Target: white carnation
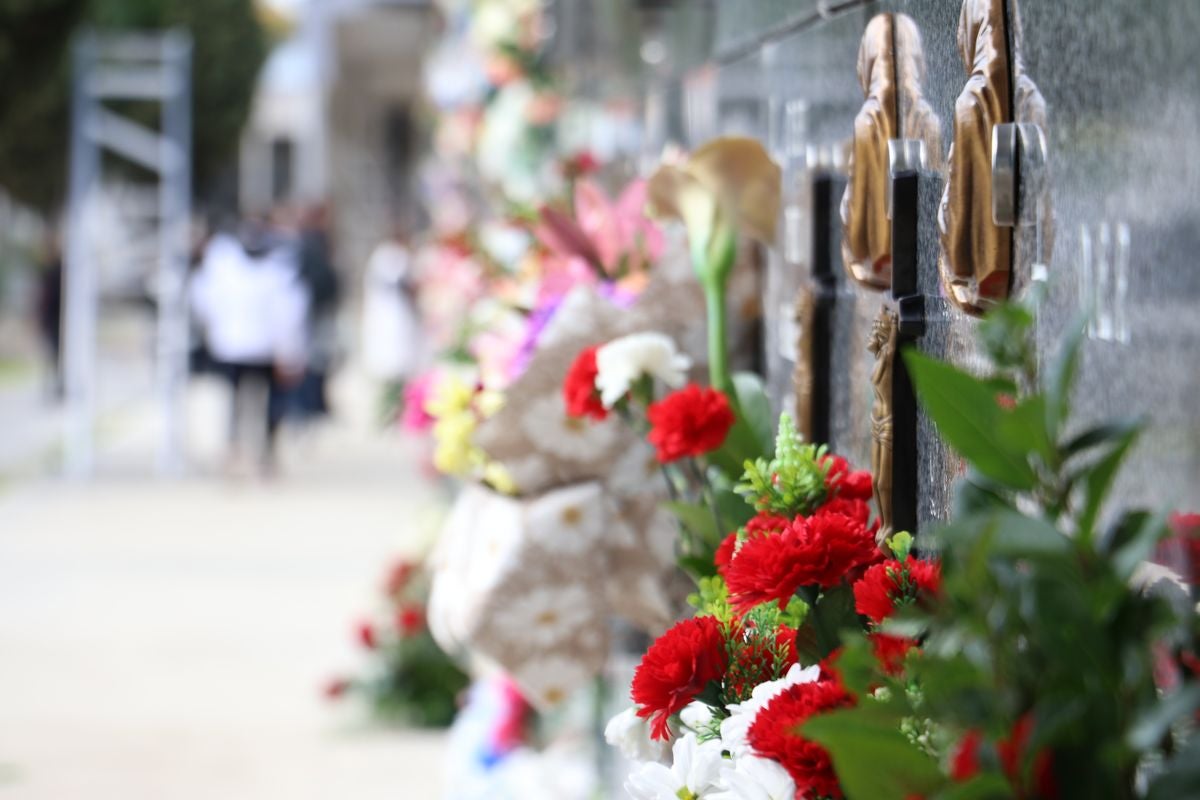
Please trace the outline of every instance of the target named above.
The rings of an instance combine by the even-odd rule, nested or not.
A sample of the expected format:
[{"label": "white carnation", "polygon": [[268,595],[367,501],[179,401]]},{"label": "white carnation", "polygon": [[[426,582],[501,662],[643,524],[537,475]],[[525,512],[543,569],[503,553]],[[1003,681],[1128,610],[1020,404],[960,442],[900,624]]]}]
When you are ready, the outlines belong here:
[{"label": "white carnation", "polygon": [[596,355],[597,371],[596,385],[600,392],[603,405],[610,408],[626,395],[637,380],[646,375],[659,380],[673,388],[681,387],[686,380],[686,373],[692,361],[678,351],[673,340],[664,334],[656,332],[644,332],[628,335],[614,340],[599,348]]}]

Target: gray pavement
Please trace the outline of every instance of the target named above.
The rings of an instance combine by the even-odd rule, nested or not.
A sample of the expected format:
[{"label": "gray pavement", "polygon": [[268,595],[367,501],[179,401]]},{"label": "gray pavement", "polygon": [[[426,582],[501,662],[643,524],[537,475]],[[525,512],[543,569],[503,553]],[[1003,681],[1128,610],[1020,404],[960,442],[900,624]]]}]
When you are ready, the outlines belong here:
[{"label": "gray pavement", "polygon": [[153,428],[149,414],[130,406],[101,460],[101,476],[84,484],[44,477],[17,479],[0,488],[0,800],[256,800],[326,798],[433,800],[439,793],[443,740],[438,734],[381,730],[364,724],[361,709],[331,706],[318,693],[324,679],[359,663],[351,633],[356,618],[371,606],[381,572],[392,555],[417,549],[434,524],[438,503],[418,473],[414,445],[370,425],[371,399],[364,387],[347,380],[338,390],[345,421],[287,444],[280,479],[231,481],[215,473],[222,402],[216,387],[201,385],[191,395],[197,468],[190,478],[167,481],[152,478]]}]

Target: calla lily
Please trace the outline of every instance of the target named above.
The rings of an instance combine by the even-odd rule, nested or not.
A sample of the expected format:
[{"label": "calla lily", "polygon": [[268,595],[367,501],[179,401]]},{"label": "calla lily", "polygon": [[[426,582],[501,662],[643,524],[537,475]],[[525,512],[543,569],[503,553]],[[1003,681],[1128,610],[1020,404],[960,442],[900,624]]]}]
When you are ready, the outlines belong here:
[{"label": "calla lily", "polygon": [[781,171],[757,140],[741,137],[722,137],[705,144],[682,163],[663,165],[648,181],[649,210],[656,216],[681,219],[687,231],[693,266],[706,294],[709,324],[709,359],[712,384],[734,398],[733,383],[727,364],[725,296],[727,283],[736,258],[738,233],[769,243],[774,241],[781,189]]}]

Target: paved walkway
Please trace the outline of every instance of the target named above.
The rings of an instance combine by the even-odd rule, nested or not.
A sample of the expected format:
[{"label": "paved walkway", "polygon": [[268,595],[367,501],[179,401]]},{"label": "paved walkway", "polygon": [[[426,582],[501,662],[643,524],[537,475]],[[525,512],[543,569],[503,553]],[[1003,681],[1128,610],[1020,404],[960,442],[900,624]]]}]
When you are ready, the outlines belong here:
[{"label": "paved walkway", "polygon": [[[354,666],[358,657],[350,633],[357,615],[370,607],[381,571],[391,556],[412,549],[429,528],[430,490],[416,475],[412,446],[371,429],[365,396],[360,389],[343,396],[352,420],[289,447],[283,477],[275,482],[232,482],[211,476],[164,482],[147,477],[152,448],[136,409],[131,409],[107,462],[107,475],[85,485],[37,478],[0,487],[0,800],[304,800],[316,798],[436,800],[443,742],[438,735],[378,730],[364,724],[356,709],[332,707],[318,695],[327,676]],[[210,386],[193,398],[202,420],[198,450],[211,452],[219,405]]]}]

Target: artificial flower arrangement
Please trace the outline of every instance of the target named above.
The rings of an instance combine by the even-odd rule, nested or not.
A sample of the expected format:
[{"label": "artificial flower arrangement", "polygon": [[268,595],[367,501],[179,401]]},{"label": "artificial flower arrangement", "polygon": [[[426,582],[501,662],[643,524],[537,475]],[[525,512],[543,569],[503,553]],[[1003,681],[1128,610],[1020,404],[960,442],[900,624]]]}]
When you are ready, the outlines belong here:
[{"label": "artificial flower arrangement", "polygon": [[[914,353],[906,354],[923,405],[946,438],[970,464],[953,522],[923,537],[930,558],[919,557],[912,536],[899,532],[877,550],[867,507],[869,478],[811,445],[802,445],[783,419],[774,460],[748,466],[739,489],[756,510],[756,516],[724,542],[714,561],[718,575],[703,581],[693,600],[698,613],[661,636],[645,655],[632,683],[634,707],[612,719],[605,736],[639,764],[626,785],[633,798],[812,800],[820,798],[1185,798],[1200,791],[1200,738],[1193,735],[1200,699],[1199,627],[1189,589],[1178,573],[1147,563],[1166,536],[1165,518],[1140,511],[1120,513],[1102,527],[1100,509],[1140,425],[1120,422],[1081,428],[1071,422],[1069,397],[1078,358],[1079,335],[1070,336],[1055,369],[1038,379],[1029,309],[1007,305],[994,311],[980,329],[996,372],[982,379]],[[1176,545],[1185,515],[1175,515]]]},{"label": "artificial flower arrangement", "polygon": [[468,677],[433,639],[426,625],[426,603],[429,592],[429,577],[423,564],[403,559],[391,566],[381,588],[382,604],[374,618],[359,621],[354,635],[371,662],[365,676],[336,678],[326,684],[325,693],[331,700],[355,695],[364,699],[378,718],[386,721],[418,726],[445,727],[454,719],[462,693],[468,685]]}]

